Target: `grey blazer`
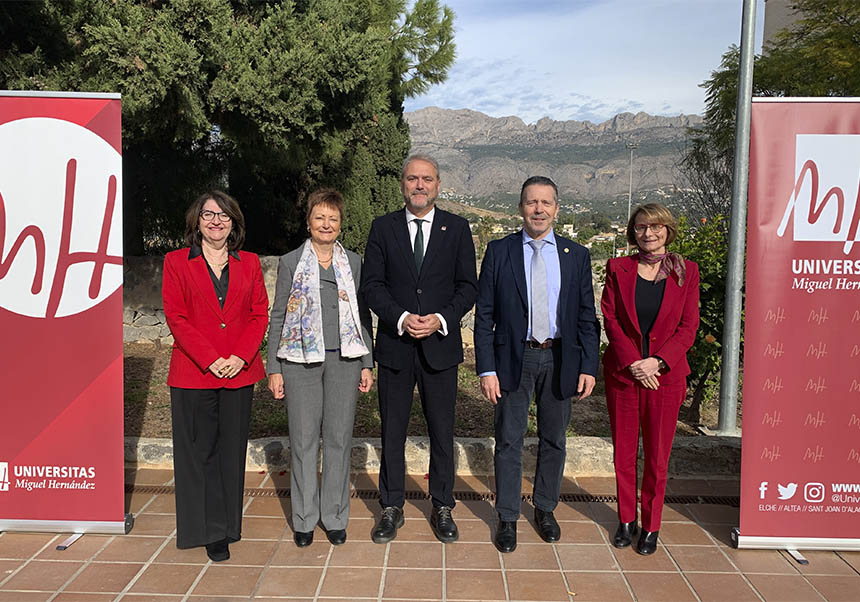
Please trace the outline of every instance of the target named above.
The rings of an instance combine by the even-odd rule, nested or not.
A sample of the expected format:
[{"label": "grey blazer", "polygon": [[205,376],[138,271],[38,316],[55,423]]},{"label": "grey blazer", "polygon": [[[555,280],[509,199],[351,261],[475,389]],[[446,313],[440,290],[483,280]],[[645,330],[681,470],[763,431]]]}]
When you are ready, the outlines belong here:
[{"label": "grey blazer", "polygon": [[[277,357],[277,352],[281,335],[283,329],[287,305],[294,275],[304,245],[280,257],[276,285],[276,290],[270,318],[268,337],[267,374],[281,374],[280,362],[285,361]],[[361,358],[363,368],[373,369],[372,336],[372,325],[370,311],[362,297],[358,295],[358,302],[361,325],[362,339],[370,352]],[[362,258],[354,252],[346,250],[355,288],[357,293],[361,279]],[[329,317],[323,312],[323,320]]]}]

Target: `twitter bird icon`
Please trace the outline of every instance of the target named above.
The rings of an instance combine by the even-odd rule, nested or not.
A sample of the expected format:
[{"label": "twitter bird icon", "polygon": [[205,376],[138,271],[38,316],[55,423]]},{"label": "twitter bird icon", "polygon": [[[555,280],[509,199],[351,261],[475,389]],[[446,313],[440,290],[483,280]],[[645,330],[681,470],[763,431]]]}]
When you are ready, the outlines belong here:
[{"label": "twitter bird icon", "polygon": [[778,483],[777,486],[780,500],[786,500],[790,499],[795,495],[798,485],[797,483],[789,483],[788,485],[784,486]]}]

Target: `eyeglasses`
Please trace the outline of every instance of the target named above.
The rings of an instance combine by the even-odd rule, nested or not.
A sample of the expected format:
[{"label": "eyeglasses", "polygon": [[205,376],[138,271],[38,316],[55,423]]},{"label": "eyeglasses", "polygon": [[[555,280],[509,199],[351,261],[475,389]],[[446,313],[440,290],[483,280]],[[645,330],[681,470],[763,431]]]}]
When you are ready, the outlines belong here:
[{"label": "eyeglasses", "polygon": [[231,221],[231,216],[224,212],[216,212],[209,210],[202,210],[199,214],[203,221],[212,221],[216,216],[223,222],[227,222]]},{"label": "eyeglasses", "polygon": [[651,233],[657,234],[661,233],[665,228],[665,224],[638,224],[634,226],[634,231],[638,234],[642,234],[646,232],[646,230],[650,230]]}]

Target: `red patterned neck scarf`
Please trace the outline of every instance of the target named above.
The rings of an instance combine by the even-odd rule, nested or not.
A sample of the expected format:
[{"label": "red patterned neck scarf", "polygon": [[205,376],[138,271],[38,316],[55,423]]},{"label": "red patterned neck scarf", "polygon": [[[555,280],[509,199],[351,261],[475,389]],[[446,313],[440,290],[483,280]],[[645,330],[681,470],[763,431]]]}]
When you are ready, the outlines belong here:
[{"label": "red patterned neck scarf", "polygon": [[669,274],[674,272],[677,276],[679,285],[683,285],[686,273],[684,260],[681,255],[674,253],[655,254],[639,251],[639,261],[643,263],[651,265],[660,263],[660,267],[656,276],[654,282],[658,282],[667,278]]}]

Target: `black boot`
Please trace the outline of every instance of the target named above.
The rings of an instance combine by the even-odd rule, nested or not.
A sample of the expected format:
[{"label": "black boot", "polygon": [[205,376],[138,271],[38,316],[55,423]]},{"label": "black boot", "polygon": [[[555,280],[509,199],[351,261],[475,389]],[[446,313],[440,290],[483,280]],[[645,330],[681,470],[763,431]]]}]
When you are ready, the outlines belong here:
[{"label": "black boot", "polygon": [[625,548],[631,545],[633,537],[637,534],[638,530],[637,520],[626,523],[620,522],[613,538],[613,545],[617,548]]},{"label": "black boot", "polygon": [[637,543],[636,552],[642,555],[652,555],[656,550],[659,531],[647,531],[643,530]]}]

